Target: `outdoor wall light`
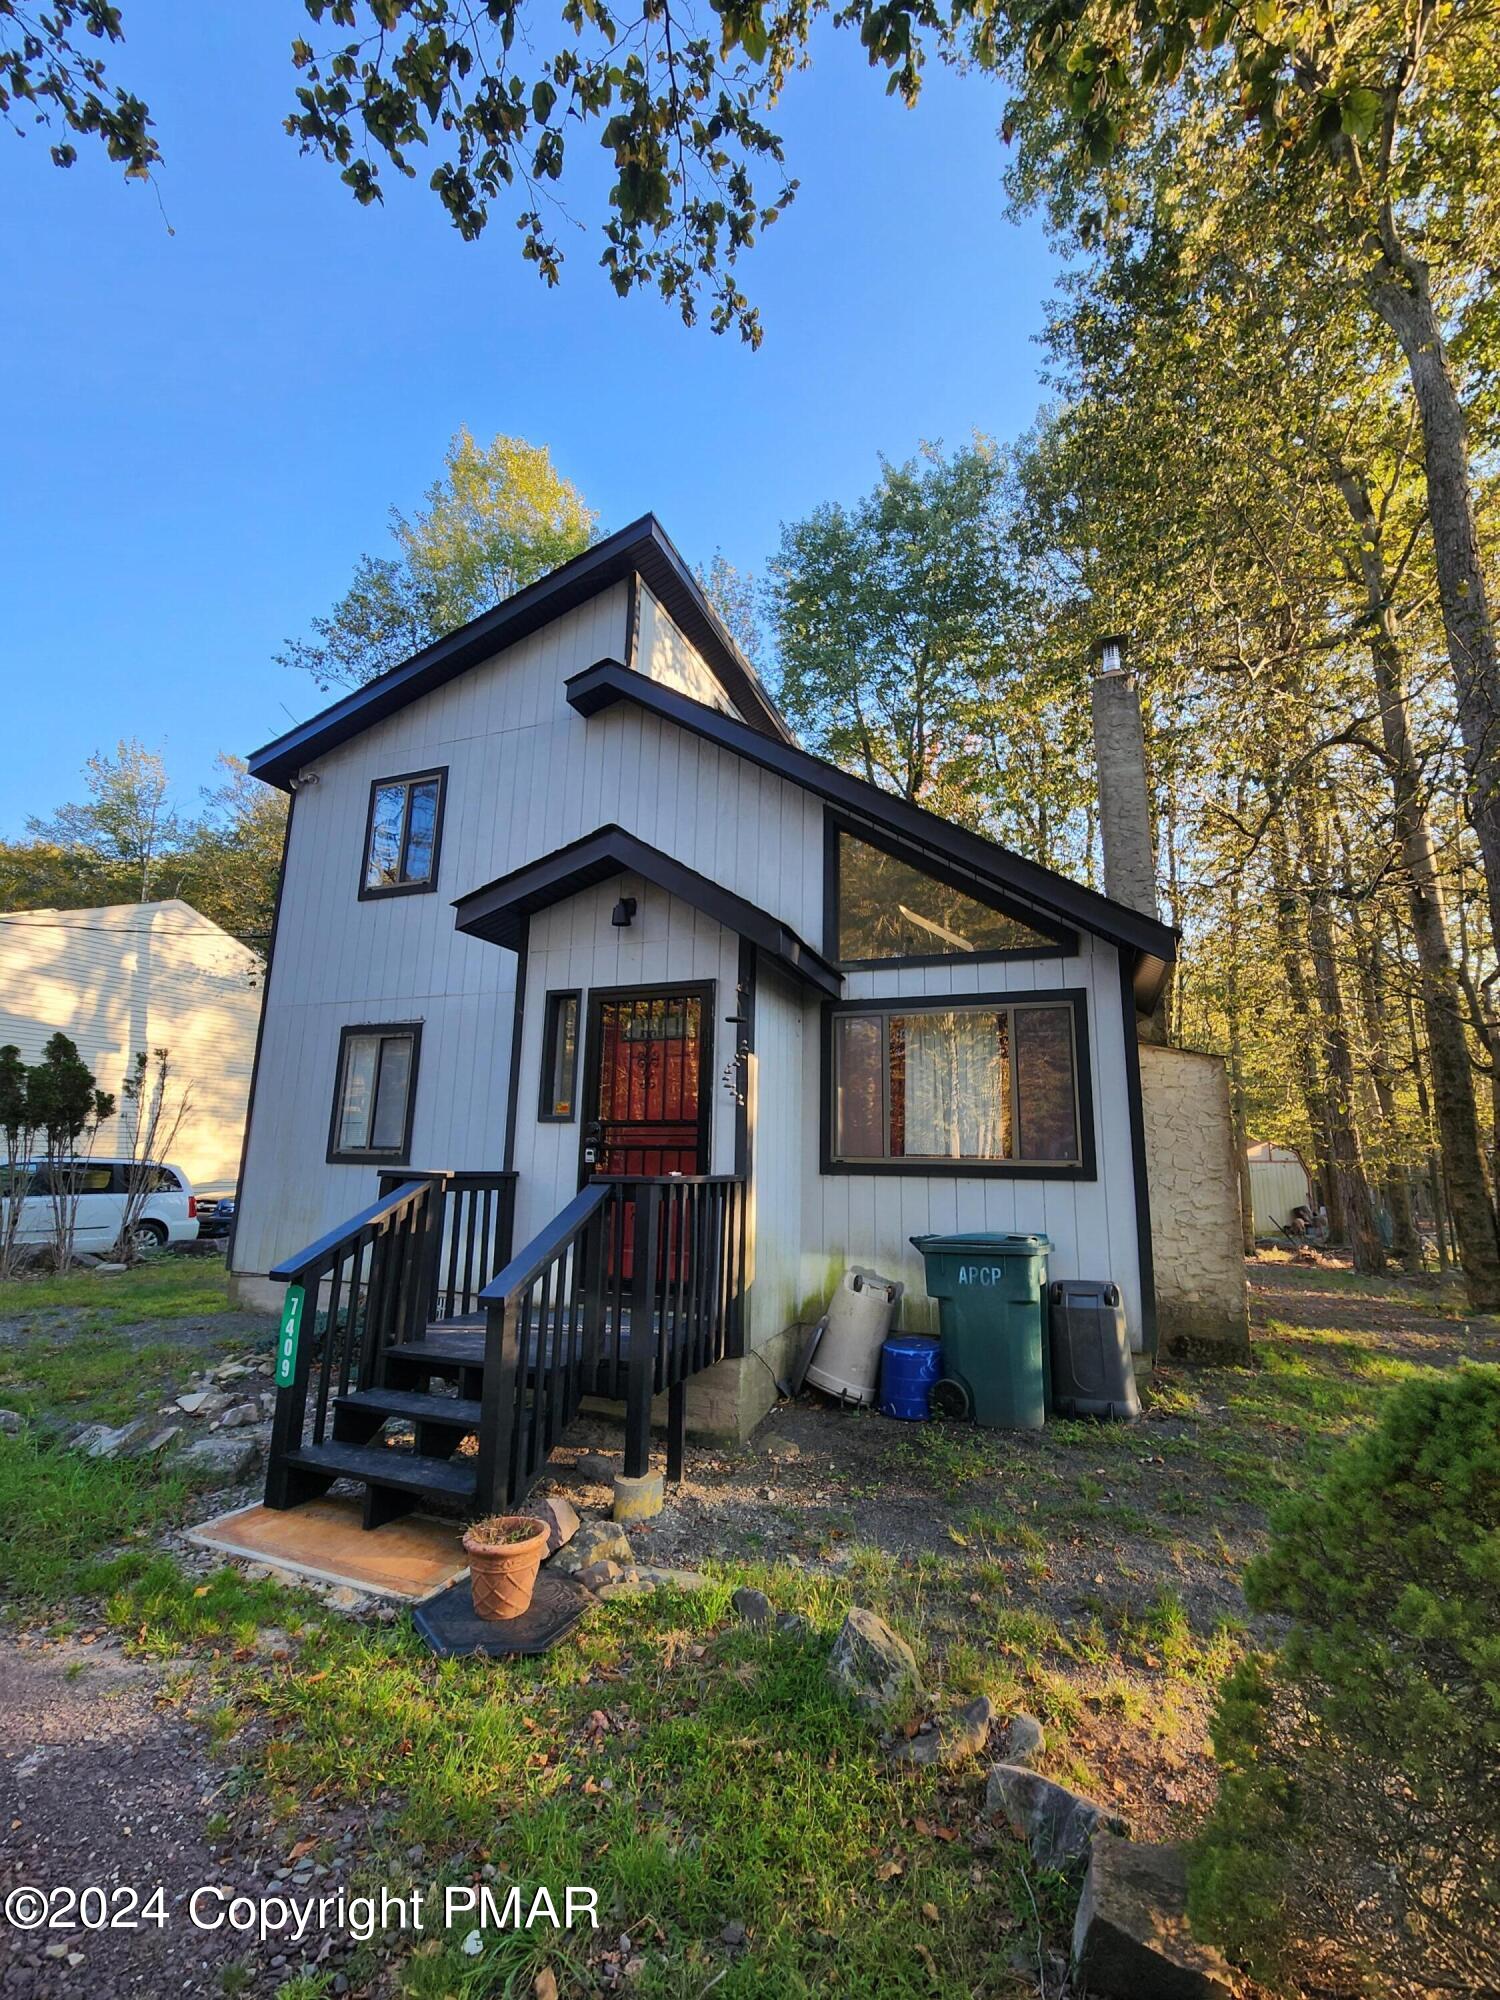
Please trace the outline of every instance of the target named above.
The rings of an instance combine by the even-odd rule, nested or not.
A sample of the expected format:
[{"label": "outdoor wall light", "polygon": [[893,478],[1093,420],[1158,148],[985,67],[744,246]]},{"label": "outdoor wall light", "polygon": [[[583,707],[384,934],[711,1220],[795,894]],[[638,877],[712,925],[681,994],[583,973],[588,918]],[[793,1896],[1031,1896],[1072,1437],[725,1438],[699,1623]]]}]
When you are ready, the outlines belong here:
[{"label": "outdoor wall light", "polygon": [[612,925],[617,928],[626,928],[631,925],[637,909],[637,900],[633,897],[625,897],[617,900],[613,908],[611,918]]}]

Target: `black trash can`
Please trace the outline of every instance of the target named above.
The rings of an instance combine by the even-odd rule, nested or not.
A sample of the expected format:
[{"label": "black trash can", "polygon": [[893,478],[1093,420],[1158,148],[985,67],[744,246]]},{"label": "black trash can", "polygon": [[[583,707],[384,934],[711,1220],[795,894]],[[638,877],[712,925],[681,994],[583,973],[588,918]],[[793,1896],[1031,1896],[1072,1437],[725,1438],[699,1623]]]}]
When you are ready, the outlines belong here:
[{"label": "black trash can", "polygon": [[1058,1416],[1133,1421],[1141,1416],[1124,1310],[1118,1287],[1111,1282],[1080,1279],[1055,1280],[1048,1289],[1052,1406]]}]

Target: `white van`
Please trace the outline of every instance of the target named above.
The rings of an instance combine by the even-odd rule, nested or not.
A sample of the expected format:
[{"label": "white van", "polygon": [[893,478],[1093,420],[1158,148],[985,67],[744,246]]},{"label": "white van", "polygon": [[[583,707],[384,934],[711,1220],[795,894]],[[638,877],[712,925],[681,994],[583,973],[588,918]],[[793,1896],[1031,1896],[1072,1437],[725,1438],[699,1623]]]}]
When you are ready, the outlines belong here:
[{"label": "white van", "polygon": [[[125,1214],[131,1161],[93,1159],[66,1163],[67,1182],[77,1196],[74,1248],[98,1254],[117,1246]],[[197,1204],[186,1174],[172,1165],[151,1163],[146,1166],[151,1188],[132,1231],[136,1252],[146,1254],[198,1238]],[[55,1218],[47,1166],[41,1162],[27,1162],[17,1171],[28,1176],[17,1240],[24,1245],[43,1245],[52,1239]]]}]

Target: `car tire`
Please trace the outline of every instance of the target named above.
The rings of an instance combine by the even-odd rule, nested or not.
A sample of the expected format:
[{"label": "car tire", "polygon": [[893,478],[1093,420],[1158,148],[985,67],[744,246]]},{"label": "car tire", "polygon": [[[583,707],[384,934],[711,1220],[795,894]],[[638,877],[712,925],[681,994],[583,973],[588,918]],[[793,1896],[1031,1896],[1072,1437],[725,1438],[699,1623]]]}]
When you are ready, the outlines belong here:
[{"label": "car tire", "polygon": [[132,1246],[137,1255],[152,1255],[166,1248],[168,1241],[168,1232],[165,1225],[153,1219],[140,1219],[134,1226],[131,1235]]}]

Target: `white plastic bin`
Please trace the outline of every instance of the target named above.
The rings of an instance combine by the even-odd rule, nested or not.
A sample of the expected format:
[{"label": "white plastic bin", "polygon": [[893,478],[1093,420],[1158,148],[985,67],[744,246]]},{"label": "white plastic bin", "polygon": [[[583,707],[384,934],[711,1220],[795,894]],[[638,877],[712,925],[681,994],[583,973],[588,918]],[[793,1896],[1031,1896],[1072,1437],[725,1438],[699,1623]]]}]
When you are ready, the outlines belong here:
[{"label": "white plastic bin", "polygon": [[844,1275],[829,1306],[822,1335],[804,1380],[809,1384],[844,1401],[862,1405],[875,1402],[881,1353],[903,1285],[862,1267],[851,1267]]}]

